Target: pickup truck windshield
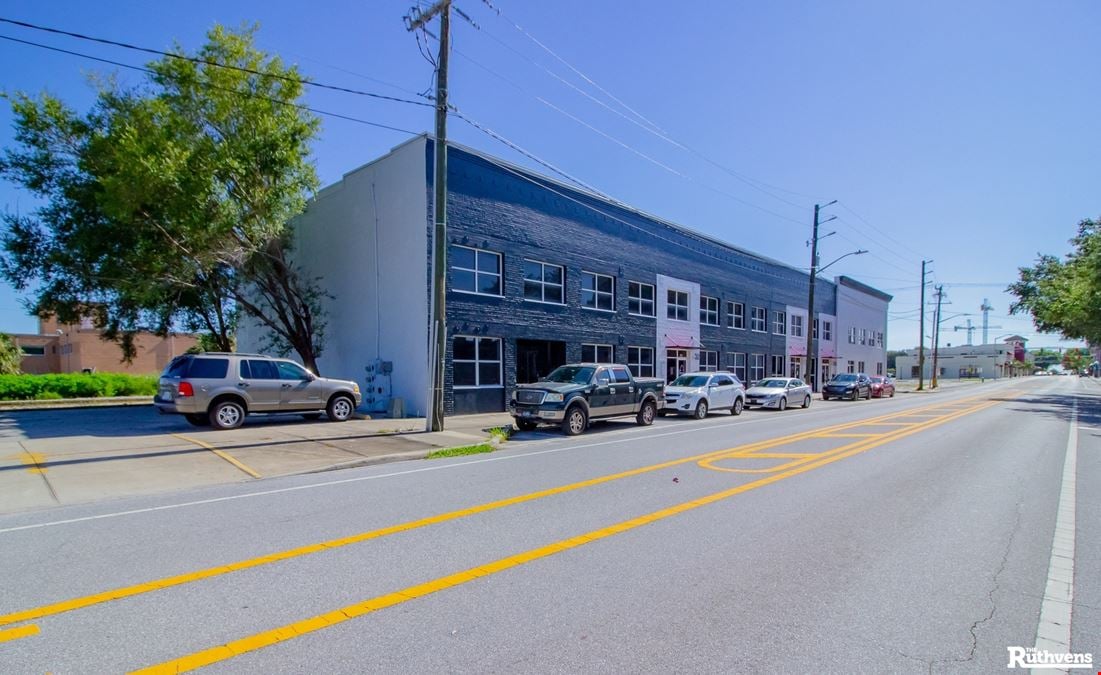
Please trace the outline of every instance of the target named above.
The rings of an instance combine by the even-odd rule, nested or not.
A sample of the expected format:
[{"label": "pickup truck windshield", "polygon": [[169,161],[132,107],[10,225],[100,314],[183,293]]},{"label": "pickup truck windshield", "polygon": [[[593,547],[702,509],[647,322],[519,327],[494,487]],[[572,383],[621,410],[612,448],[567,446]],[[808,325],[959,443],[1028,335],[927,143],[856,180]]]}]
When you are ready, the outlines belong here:
[{"label": "pickup truck windshield", "polygon": [[562,366],[557,368],[544,378],[544,381],[562,383],[585,384],[589,384],[596,369],[592,367],[572,366]]},{"label": "pickup truck windshield", "polygon": [[697,375],[693,376],[689,375],[683,375],[678,377],[672,382],[670,386],[689,387],[701,387],[706,385],[709,379],[709,376],[701,376]]}]

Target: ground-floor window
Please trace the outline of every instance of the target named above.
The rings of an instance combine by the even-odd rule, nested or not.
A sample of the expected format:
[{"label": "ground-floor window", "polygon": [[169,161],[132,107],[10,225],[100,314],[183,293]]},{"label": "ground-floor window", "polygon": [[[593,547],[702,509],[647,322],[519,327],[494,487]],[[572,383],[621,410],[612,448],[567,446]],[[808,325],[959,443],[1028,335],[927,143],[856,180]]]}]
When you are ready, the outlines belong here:
[{"label": "ground-floor window", "polygon": [[627,364],[633,375],[637,377],[654,377],[655,368],[654,359],[654,349],[649,347],[628,347],[628,355]]},{"label": "ground-floor window", "polygon": [[865,367],[865,362],[863,361],[859,361],[858,364],[857,372],[863,373],[866,372]]},{"label": "ground-floor window", "polygon": [[611,345],[595,344],[582,344],[581,360],[584,362],[601,363],[609,363],[613,362],[613,349]]},{"label": "ground-floor window", "polygon": [[746,354],[744,353],[733,352],[729,354],[729,364],[732,371],[738,380],[744,383],[746,379]]},{"label": "ground-floor window", "polygon": [[718,370],[718,353],[715,351],[700,351],[700,371],[713,372]]},{"label": "ground-floor window", "polygon": [[770,372],[770,376],[784,376],[784,357],[781,355],[771,355]]},{"label": "ground-floor window", "polygon": [[848,361],[847,362],[847,373],[853,373],[857,372],[855,369],[855,362],[850,360]]},{"label": "ground-floor window", "polygon": [[802,359],[794,357],[790,359],[789,366],[789,377],[802,378]]},{"label": "ground-floor window", "polygon": [[876,374],[879,375],[883,375],[883,363],[881,362],[877,362]]},{"label": "ground-floor window", "polygon": [[502,357],[501,340],[496,338],[456,336],[453,340],[453,363],[454,387],[500,387],[502,383]]},{"label": "ground-floor window", "polygon": [[750,372],[749,375],[751,382],[755,382],[765,377],[765,354],[751,354]]}]

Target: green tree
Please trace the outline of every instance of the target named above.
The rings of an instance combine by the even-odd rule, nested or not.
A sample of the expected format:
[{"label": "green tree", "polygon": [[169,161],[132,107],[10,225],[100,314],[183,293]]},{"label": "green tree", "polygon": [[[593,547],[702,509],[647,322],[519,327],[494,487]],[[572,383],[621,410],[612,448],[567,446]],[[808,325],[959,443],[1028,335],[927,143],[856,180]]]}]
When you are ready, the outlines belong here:
[{"label": "green tree", "polygon": [[10,335],[4,333],[0,333],[0,375],[17,375],[21,373],[22,352]]},{"label": "green tree", "polygon": [[97,99],[91,110],[82,116],[52,96],[11,95],[18,147],[7,149],[0,159],[0,173],[42,197],[47,204],[30,216],[6,215],[1,274],[20,290],[34,289],[33,311],[71,322],[87,315],[132,358],[134,334],[147,326],[163,336],[176,324],[211,334],[218,350],[231,350],[238,313],[251,317],[271,334],[270,348],[283,354],[293,349],[312,370],[322,349],[325,323],[320,304],[325,295],[315,279],[304,278],[292,258],[293,233],[289,224],[319,182],[307,153],[319,127],[317,119],[296,102],[302,96],[303,82],[296,69],[254,48],[254,27],[233,32],[216,26],[194,56],[181,51],[149,64],[146,85],[126,90],[109,78],[96,79]]},{"label": "green tree", "polygon": [[1101,345],[1101,224],[1091,219],[1079,222],[1077,235],[1069,241],[1075,249],[1062,260],[1053,255],[1040,255],[1033,267],[1020,268],[1018,281],[1006,289],[1018,298],[1011,306],[1011,313],[1030,313],[1037,328],[1044,332],[1059,333],[1069,339],[1080,339]]},{"label": "green tree", "polygon": [[1066,369],[1076,372],[1080,372],[1088,368],[1093,360],[1089,350],[1078,348],[1072,348],[1065,351],[1063,355],[1062,364]]}]

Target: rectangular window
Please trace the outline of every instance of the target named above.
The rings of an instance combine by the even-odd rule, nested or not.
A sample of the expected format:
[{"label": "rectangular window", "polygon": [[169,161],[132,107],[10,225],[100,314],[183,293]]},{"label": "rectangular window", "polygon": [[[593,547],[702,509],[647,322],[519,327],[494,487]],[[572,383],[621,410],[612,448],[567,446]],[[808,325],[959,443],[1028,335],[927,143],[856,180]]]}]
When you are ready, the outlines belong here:
[{"label": "rectangular window", "polygon": [[671,319],[682,321],[688,321],[688,315],[689,293],[681,291],[667,290],[667,317]]},{"label": "rectangular window", "polygon": [[628,347],[628,357],[627,364],[634,376],[639,377],[654,377],[655,370],[654,357],[654,349],[649,347]]},{"label": "rectangular window", "polygon": [[876,366],[876,374],[881,376],[882,374],[883,376],[883,363],[881,362],[877,362]]},{"label": "rectangular window", "polygon": [[582,344],[582,361],[590,363],[609,363],[613,362],[613,350],[611,345],[601,344]]},{"label": "rectangular window", "polygon": [[774,311],[773,322],[774,322],[773,329],[773,333],[777,335],[786,335],[787,331],[786,326],[786,313],[782,311]]},{"label": "rectangular window", "polygon": [[857,338],[857,329],[854,327],[850,327],[848,335],[848,340],[849,344],[856,344]]},{"label": "rectangular window", "polygon": [[825,341],[832,341],[832,322],[828,321],[823,321],[822,328],[823,326],[823,334],[822,339]]},{"label": "rectangular window", "polygon": [[719,326],[719,302],[718,298],[705,296],[701,296],[700,301],[700,323],[706,325]]},{"label": "rectangular window", "polygon": [[859,361],[857,365],[857,372],[862,373],[866,372],[865,369],[865,362],[863,361]]},{"label": "rectangular window", "polygon": [[502,386],[502,344],[500,339],[495,338],[456,336],[453,340],[453,372],[455,388],[498,387]]},{"label": "rectangular window", "polygon": [[451,263],[452,287],[456,291],[486,295],[502,296],[502,255],[495,252],[456,245],[451,245],[449,254]]},{"label": "rectangular window", "polygon": [[21,345],[20,348],[21,353],[26,356],[36,356],[45,355],[45,345]]},{"label": "rectangular window", "polygon": [[847,373],[854,373],[856,372],[855,367],[855,362],[850,360],[848,361],[847,362]]},{"label": "rectangular window", "polygon": [[700,359],[700,371],[713,372],[718,370],[718,355],[717,351],[701,351],[699,355]]},{"label": "rectangular window", "polygon": [[816,340],[819,339],[819,319],[814,319],[812,323],[812,338]]},{"label": "rectangular window", "polygon": [[765,362],[765,354],[752,354],[751,357],[750,374],[749,372],[751,382],[755,382],[764,378]]},{"label": "rectangular window", "polygon": [[629,284],[629,313],[635,315],[652,317],[656,316],[655,307],[655,286],[643,283],[631,281]]},{"label": "rectangular window", "polygon": [[784,356],[780,355],[771,355],[770,374],[772,376],[784,376]]},{"label": "rectangular window", "polygon": [[531,260],[524,260],[523,264],[524,284],[524,300],[556,304],[564,304],[564,270],[562,266]]},{"label": "rectangular window", "polygon": [[862,328],[860,330],[859,343],[861,345],[867,345],[867,330]]},{"label": "rectangular window", "polygon": [[727,302],[727,327],[734,329],[745,329],[745,317],[744,304],[739,302]]},{"label": "rectangular window", "polygon": [[751,310],[750,329],[755,332],[766,332],[767,312],[764,307],[758,307],[754,306]]},{"label": "rectangular window", "polygon": [[795,378],[802,378],[802,366],[801,359],[793,357],[789,362],[789,376]]},{"label": "rectangular window", "polygon": [[791,315],[791,324],[790,328],[792,337],[804,337],[803,324],[803,317],[800,315]]},{"label": "rectangular window", "polygon": [[743,383],[746,381],[746,353],[730,353],[730,366],[732,369],[735,376]]},{"label": "rectangular window", "polygon": [[584,308],[610,312],[615,310],[614,295],[614,280],[612,276],[591,272],[582,272],[581,287],[581,306]]},{"label": "rectangular window", "polygon": [[876,332],[876,342],[877,346],[882,347],[883,347],[883,333],[881,332]]}]

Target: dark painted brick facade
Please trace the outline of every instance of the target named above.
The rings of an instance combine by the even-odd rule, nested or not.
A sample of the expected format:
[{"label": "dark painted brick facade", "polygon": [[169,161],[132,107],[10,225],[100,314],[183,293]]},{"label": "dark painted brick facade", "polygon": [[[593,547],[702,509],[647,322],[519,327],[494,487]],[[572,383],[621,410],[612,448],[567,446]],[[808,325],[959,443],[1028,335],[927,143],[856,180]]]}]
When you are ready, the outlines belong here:
[{"label": "dark painted brick facade", "polygon": [[[470,411],[472,401],[456,401],[451,364],[451,336],[464,335],[502,338],[505,388],[499,393],[485,392],[477,405],[483,409],[503,410],[505,394],[516,384],[516,339],[559,340],[567,342],[567,361],[581,360],[581,343],[613,344],[615,361],[627,362],[627,346],[650,346],[658,353],[655,319],[628,315],[628,281],[655,284],[659,273],[700,284],[702,294],[720,299],[720,327],[701,325],[699,337],[708,350],[718,351],[720,368],[730,365],[727,354],[736,352],[785,355],[786,337],[772,334],[772,311],[807,304],[807,274],[707,239],[625,208],[526,173],[499,166],[484,157],[450,147],[448,155],[448,243],[490,250],[503,255],[503,299],[453,292],[449,269],[447,301],[448,343],[445,398],[447,414]],[[524,301],[522,267],[524,258],[565,266],[566,306],[558,306]],[[605,313],[582,308],[580,279],[583,270],[615,276],[615,313]],[[820,279],[816,287],[816,313],[835,314],[836,292],[831,282]],[[747,330],[726,328],[727,300],[745,303]],[[763,305],[768,311],[767,334],[748,331],[750,307]],[[432,228],[432,144],[429,140],[426,161],[429,207],[429,240]],[[698,320],[698,307],[690,307],[693,318]],[[469,390],[460,390],[460,399],[470,396]],[[427,251],[430,269],[432,251]]]}]

